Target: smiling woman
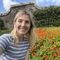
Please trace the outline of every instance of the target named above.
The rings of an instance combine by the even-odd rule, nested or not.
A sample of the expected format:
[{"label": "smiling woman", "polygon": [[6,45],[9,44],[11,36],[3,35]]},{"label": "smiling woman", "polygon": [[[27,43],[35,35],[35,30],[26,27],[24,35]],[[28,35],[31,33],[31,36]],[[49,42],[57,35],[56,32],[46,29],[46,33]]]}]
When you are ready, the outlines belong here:
[{"label": "smiling woman", "polygon": [[26,11],[22,10],[20,11],[16,14],[16,15],[14,19],[14,27],[10,34],[4,34],[1,36],[0,37],[0,56],[1,54],[0,59],[3,60],[28,60],[29,51],[30,47],[34,46],[34,45],[36,41],[35,35],[36,37],[34,30],[34,23],[32,22],[32,18],[29,12],[30,11]]},{"label": "smiling woman", "polygon": [[30,27],[31,23],[30,25],[30,20],[28,16],[26,15],[20,15],[15,22],[14,25],[17,31],[17,33],[21,35],[25,34],[29,31]]}]

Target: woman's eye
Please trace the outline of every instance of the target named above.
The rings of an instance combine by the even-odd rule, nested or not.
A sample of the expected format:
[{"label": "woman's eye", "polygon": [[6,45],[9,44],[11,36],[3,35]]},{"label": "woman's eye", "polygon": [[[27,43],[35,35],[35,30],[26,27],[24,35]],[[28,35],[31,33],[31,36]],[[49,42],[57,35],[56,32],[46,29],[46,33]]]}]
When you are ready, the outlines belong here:
[{"label": "woman's eye", "polygon": [[27,23],[29,23],[29,21],[24,22]]}]

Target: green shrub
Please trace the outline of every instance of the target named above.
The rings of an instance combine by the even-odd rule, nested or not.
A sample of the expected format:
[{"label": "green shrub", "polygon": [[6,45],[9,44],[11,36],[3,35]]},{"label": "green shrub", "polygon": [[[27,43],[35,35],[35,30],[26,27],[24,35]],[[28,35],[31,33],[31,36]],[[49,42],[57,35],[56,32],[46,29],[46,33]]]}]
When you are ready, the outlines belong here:
[{"label": "green shrub", "polygon": [[5,28],[3,20],[0,18],[0,30],[7,30],[7,28]]},{"label": "green shrub", "polygon": [[4,34],[9,33],[12,31],[10,30],[0,30],[0,35]]},{"label": "green shrub", "polygon": [[59,26],[60,26],[60,6],[49,6],[51,7],[46,7],[42,9],[42,8],[39,10],[34,11],[33,13],[35,22],[36,27],[47,27],[56,26],[54,27]]}]

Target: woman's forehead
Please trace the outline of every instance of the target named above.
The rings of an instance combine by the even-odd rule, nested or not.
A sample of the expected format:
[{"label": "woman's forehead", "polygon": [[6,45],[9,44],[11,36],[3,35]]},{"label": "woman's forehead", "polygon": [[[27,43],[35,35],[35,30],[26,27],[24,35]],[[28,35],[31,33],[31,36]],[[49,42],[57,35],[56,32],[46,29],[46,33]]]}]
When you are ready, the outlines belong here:
[{"label": "woman's forehead", "polygon": [[24,14],[25,15],[20,15],[16,18],[18,19],[19,18],[29,19],[30,21],[30,17],[28,15]]}]

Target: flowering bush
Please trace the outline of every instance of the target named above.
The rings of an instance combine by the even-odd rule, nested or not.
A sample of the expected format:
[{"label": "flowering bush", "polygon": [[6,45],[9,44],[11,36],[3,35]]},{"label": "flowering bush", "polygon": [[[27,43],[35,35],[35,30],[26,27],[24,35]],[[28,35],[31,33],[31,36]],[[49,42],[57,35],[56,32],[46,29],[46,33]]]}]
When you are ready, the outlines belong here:
[{"label": "flowering bush", "polygon": [[36,42],[35,46],[30,49],[30,60],[60,60],[60,30],[58,29],[53,30],[45,29],[37,29],[36,32],[36,34],[38,34],[37,38],[37,42]]}]

